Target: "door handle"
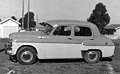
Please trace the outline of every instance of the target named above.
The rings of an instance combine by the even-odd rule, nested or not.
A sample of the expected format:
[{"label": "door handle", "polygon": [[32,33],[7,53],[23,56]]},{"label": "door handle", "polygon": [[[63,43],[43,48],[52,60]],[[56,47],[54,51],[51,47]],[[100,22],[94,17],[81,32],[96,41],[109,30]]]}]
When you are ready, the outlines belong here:
[{"label": "door handle", "polygon": [[93,38],[89,40],[95,40]]},{"label": "door handle", "polygon": [[67,38],[70,40],[72,40],[72,38]]}]

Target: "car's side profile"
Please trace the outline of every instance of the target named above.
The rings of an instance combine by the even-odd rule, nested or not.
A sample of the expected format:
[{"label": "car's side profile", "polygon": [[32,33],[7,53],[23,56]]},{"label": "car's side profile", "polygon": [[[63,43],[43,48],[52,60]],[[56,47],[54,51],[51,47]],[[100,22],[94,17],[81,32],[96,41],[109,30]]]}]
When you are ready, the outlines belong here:
[{"label": "car's side profile", "polygon": [[[99,61],[101,57],[109,57],[114,55],[115,46],[111,40],[105,37],[100,34],[98,28],[93,24],[92,23],[75,20],[50,20],[52,21],[47,21],[43,23],[46,24],[47,24],[44,30],[35,32],[25,32],[13,33],[9,36],[11,40],[10,44],[8,45],[7,50],[8,53],[12,59],[16,59],[19,63],[24,64],[30,64],[34,63],[36,59],[60,59],[65,58],[63,59],[70,58],[84,58],[86,62],[91,63],[95,63]],[[42,22],[41,24],[43,24]]]}]

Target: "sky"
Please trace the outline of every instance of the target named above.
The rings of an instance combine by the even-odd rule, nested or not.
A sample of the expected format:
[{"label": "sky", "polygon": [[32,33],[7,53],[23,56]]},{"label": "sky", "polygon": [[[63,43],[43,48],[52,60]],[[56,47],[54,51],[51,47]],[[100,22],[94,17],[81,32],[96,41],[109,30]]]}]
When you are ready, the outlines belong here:
[{"label": "sky", "polygon": [[[110,23],[111,24],[120,24],[120,20],[119,22],[120,16],[120,0],[30,0],[30,11],[34,12],[35,16],[35,20],[39,19],[38,20],[38,22],[46,21],[47,20],[64,19],[68,19],[79,20],[86,21],[87,17],[88,19],[89,17],[92,12],[92,10],[96,7],[94,6],[100,2],[103,3],[106,7],[107,11],[109,14],[111,18]],[[22,0],[0,0],[0,18],[3,20],[12,16],[14,16],[18,19],[22,17]],[[25,6],[25,13],[27,12],[28,6],[28,0],[24,0]]]}]

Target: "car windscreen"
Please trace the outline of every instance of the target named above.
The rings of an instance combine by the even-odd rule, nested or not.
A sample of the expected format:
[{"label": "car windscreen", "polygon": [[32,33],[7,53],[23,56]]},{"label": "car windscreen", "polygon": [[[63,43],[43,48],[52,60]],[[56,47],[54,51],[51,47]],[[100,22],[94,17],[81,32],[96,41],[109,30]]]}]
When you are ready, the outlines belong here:
[{"label": "car windscreen", "polygon": [[44,28],[42,31],[43,31],[47,34],[50,34],[54,27],[47,23],[43,22],[39,24],[45,27]]}]

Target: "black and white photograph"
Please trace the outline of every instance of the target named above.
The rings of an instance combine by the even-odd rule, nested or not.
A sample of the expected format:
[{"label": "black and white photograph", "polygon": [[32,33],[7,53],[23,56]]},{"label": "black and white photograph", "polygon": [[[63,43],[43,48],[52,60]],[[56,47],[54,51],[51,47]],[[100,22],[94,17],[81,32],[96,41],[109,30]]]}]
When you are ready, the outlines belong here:
[{"label": "black and white photograph", "polygon": [[0,0],[0,74],[120,74],[120,14],[119,16],[120,10],[120,1],[118,0]]}]

